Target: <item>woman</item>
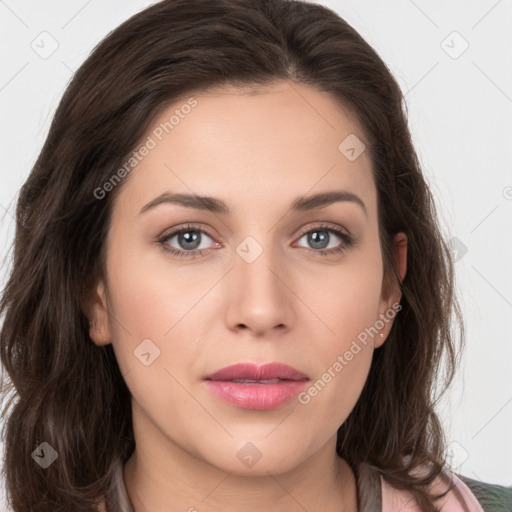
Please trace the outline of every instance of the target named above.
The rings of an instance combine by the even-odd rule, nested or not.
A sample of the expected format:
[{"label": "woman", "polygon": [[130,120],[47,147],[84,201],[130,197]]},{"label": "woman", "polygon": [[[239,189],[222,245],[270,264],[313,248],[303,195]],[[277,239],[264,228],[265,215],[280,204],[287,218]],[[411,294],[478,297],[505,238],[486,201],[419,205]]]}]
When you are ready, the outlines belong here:
[{"label": "woman", "polygon": [[[13,269],[0,304],[5,319],[0,336],[2,362],[12,382],[11,411],[5,407],[5,476],[13,511],[304,510],[496,510],[487,504],[493,489],[484,483],[484,495],[476,498],[476,482],[457,477],[446,465],[444,434],[435,411],[437,376],[445,356],[444,391],[451,382],[460,353],[449,327],[454,316],[463,331],[461,314],[453,291],[453,269],[448,247],[440,234],[432,196],[425,182],[408,132],[402,93],[385,64],[353,28],[333,12],[321,6],[295,1],[162,1],[137,14],[108,35],[76,73],[57,109],[48,138],[19,196]],[[499,487],[504,506],[510,506],[510,491]]]}]

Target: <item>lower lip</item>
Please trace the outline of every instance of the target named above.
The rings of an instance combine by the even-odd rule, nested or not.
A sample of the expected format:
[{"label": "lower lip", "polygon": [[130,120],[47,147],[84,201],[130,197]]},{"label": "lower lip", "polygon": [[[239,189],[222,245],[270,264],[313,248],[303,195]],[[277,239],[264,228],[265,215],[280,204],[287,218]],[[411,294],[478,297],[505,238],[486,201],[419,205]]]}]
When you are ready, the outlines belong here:
[{"label": "lower lip", "polygon": [[291,400],[301,392],[308,380],[293,381],[295,380],[287,380],[272,384],[241,383],[230,381],[225,381],[205,380],[206,384],[211,391],[226,402],[240,408],[256,410],[269,410],[278,408]]}]

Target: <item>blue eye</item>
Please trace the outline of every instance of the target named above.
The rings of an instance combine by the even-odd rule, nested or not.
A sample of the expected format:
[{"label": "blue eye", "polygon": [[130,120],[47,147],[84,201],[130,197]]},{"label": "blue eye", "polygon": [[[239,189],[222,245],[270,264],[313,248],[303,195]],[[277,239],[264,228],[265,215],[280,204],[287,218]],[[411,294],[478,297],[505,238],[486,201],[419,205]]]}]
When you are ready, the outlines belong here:
[{"label": "blue eye", "polygon": [[[194,258],[198,255],[203,257],[204,249],[199,249],[204,235],[210,238],[212,237],[203,229],[200,229],[187,225],[166,235],[158,240],[159,244],[168,252],[174,256]],[[177,243],[187,250],[176,249],[169,246],[169,241],[174,238],[177,238]]]},{"label": "blue eye", "polygon": [[[328,226],[318,226],[312,229],[311,229],[301,236],[299,240],[307,236],[307,243],[313,246],[312,251],[324,255],[340,254],[353,244],[353,239],[347,234],[335,228]],[[330,244],[332,237],[328,234],[333,234],[342,241],[341,245],[329,248],[328,245],[324,248],[324,243]]]},{"label": "blue eye", "polygon": [[[204,226],[198,227],[194,227],[190,225],[186,225],[163,236],[157,240],[164,250],[174,256],[189,258],[194,258],[200,256],[204,256],[208,247],[202,247],[205,234],[207,238],[213,239],[213,237]],[[311,244],[314,248],[305,248],[310,252],[324,256],[328,255],[340,254],[353,245],[354,241],[351,236],[338,229],[324,225],[319,225],[303,233],[298,240],[307,237],[307,243]],[[333,234],[342,241],[335,247],[328,248],[328,245],[331,241]],[[176,242],[181,248],[170,247],[170,241],[176,237]],[[221,244],[214,242],[214,247],[221,248]],[[327,248],[323,246],[327,241]]]}]

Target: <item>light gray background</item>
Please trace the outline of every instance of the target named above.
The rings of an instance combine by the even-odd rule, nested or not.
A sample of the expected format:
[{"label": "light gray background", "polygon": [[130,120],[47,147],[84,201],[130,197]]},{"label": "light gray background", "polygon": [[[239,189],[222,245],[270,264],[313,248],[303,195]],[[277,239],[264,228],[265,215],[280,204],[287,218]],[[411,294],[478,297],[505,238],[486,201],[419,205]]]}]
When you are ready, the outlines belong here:
[{"label": "light gray background", "polygon": [[[441,412],[450,446],[452,467],[467,476],[489,482],[512,486],[512,342],[509,323],[512,317],[512,239],[510,234],[512,201],[512,57],[512,0],[461,1],[391,0],[333,1],[318,2],[336,11],[358,30],[389,66],[406,95],[410,125],[415,145],[436,198],[445,232],[449,238],[455,237],[460,259],[456,265],[458,285],[466,319],[467,347],[462,367]],[[71,76],[98,42],[125,19],[154,2],[140,0],[66,0],[43,2],[32,0],[0,0],[0,111],[2,117],[0,139],[0,251],[3,258],[12,239],[15,198],[45,140],[53,113]],[[3,265],[0,276],[4,284],[7,269]],[[41,53],[52,50],[52,44],[59,46],[50,56]]]}]

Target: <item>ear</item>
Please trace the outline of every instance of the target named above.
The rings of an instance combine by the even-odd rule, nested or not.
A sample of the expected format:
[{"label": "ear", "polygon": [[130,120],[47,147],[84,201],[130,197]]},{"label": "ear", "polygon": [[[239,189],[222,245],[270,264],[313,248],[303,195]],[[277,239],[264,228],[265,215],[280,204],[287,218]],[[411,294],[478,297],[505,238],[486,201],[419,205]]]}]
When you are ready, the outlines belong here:
[{"label": "ear", "polygon": [[106,345],[111,342],[112,338],[110,330],[108,307],[105,284],[103,280],[99,279],[92,291],[88,302],[88,306],[90,325],[89,334],[94,343],[99,346]]},{"label": "ear", "polygon": [[[397,312],[396,306],[400,301],[402,294],[399,287],[395,282],[391,282],[387,279],[384,279],[381,295],[379,317],[379,319],[383,317],[388,321],[383,321],[384,325],[379,334],[375,337],[374,348],[380,347],[384,342],[388,335],[394,321],[394,317],[390,318],[390,314],[386,315],[386,312],[393,311],[395,316]],[[395,266],[401,283],[406,275],[407,267],[407,234],[400,232],[395,235],[393,242],[393,257]]]}]

